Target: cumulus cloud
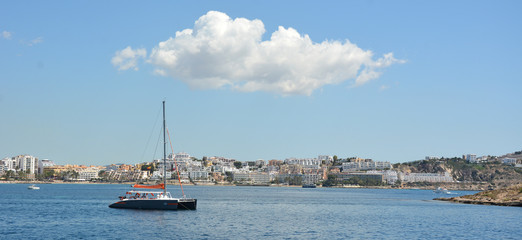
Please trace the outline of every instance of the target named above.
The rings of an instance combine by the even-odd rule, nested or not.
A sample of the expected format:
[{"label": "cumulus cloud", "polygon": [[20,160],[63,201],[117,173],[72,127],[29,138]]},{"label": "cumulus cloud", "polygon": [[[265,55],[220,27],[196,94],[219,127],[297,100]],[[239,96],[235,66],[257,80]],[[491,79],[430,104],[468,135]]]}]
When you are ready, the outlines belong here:
[{"label": "cumulus cloud", "polygon": [[[282,95],[311,95],[313,91],[326,85],[349,81],[356,87],[380,76],[380,70],[400,61],[394,58],[392,53],[388,53],[375,60],[372,51],[362,49],[348,40],[342,42],[326,40],[320,43],[313,42],[308,35],[304,35],[292,28],[279,27],[277,31],[273,32],[269,40],[261,41],[265,30],[263,22],[259,20],[250,20],[243,18],[232,19],[224,13],[211,11],[197,19],[193,28],[179,31],[172,37],[153,48],[147,61],[156,67],[155,73],[181,80],[193,88],[200,89],[227,88],[248,92],[259,91],[273,92]],[[113,57],[113,64],[123,70],[134,67],[135,61],[125,67],[115,63],[115,58],[122,59],[123,51],[134,52],[128,47]],[[125,59],[134,59],[134,56]]]},{"label": "cumulus cloud", "polygon": [[12,33],[7,31],[3,31],[2,33],[2,37],[5,39],[11,39],[12,35]]},{"label": "cumulus cloud", "polygon": [[112,65],[119,68],[117,69],[120,70],[127,70],[133,68],[134,70],[138,70],[137,63],[137,61],[141,58],[146,58],[147,52],[145,49],[137,49],[133,50],[129,45],[128,47],[120,51],[117,51],[111,61]]}]

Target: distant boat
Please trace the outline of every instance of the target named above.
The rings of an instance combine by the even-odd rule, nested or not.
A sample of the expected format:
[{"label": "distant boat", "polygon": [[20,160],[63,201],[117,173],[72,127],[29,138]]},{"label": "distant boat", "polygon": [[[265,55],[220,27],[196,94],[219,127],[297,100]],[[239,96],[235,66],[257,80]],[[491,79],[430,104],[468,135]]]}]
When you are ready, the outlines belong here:
[{"label": "distant boat", "polygon": [[35,186],[34,184],[27,187],[29,188],[27,189],[32,190],[38,190],[41,188],[37,186]]},{"label": "distant boat", "polygon": [[120,200],[108,206],[111,208],[137,209],[158,210],[196,210],[197,204],[197,199],[190,198],[186,198],[180,181],[181,190],[183,194],[183,198],[173,198],[170,193],[166,191],[166,138],[165,134],[166,130],[165,117],[165,101],[163,101],[163,130],[164,150],[163,159],[164,163],[163,172],[163,177],[164,181],[162,184],[152,185],[142,185],[136,184],[132,185],[133,188],[148,189],[163,189],[163,191],[141,190],[133,190],[126,192],[125,196],[119,196]]},{"label": "distant boat", "polygon": [[316,188],[316,185],[314,184],[306,184],[302,185],[302,188]]},{"label": "distant boat", "polygon": [[439,186],[438,188],[434,190],[433,189],[434,193],[445,194],[450,194],[452,193],[447,190],[447,189],[440,187]]}]

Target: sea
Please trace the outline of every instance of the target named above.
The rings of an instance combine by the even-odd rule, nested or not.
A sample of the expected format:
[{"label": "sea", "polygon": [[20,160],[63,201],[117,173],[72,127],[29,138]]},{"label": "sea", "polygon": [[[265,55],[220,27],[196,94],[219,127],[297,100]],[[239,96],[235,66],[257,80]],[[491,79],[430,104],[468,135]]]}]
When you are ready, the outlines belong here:
[{"label": "sea", "polygon": [[[40,190],[28,190],[28,184],[0,184],[0,239],[521,239],[522,208],[497,206],[459,204],[431,200],[441,195],[428,190],[337,188],[260,187],[246,186],[183,186],[187,197],[198,198],[198,208],[194,211],[171,211],[112,209],[107,206],[118,200],[118,196],[130,189],[130,185],[116,184],[39,184]],[[174,196],[181,195],[180,186],[172,186],[169,190]],[[476,193],[469,191],[455,191],[453,196],[465,195]]]}]

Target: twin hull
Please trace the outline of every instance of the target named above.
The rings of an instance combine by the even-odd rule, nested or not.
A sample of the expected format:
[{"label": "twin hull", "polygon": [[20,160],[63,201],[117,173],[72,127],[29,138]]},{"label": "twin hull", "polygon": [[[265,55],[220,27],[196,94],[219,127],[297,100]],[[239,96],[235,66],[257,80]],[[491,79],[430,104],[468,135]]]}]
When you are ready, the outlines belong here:
[{"label": "twin hull", "polygon": [[111,208],[138,209],[151,210],[196,210],[197,204],[197,199],[130,199],[126,200],[119,201],[108,206]]}]

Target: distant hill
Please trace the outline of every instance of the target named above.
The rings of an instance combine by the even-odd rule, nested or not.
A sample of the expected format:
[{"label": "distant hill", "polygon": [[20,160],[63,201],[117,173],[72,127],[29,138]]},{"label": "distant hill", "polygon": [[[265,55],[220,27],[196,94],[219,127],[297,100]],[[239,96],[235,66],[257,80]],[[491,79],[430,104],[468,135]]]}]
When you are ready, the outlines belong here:
[{"label": "distant hill", "polygon": [[522,169],[509,165],[502,164],[500,161],[493,157],[489,162],[481,163],[470,163],[461,158],[443,158],[439,159],[421,160],[418,161],[394,164],[394,168],[400,171],[405,172],[432,173],[440,173],[449,172],[455,180],[465,183],[481,183],[489,185],[490,188],[506,187],[522,183]]},{"label": "distant hill", "polygon": [[522,151],[515,151],[517,152],[507,154],[499,157],[501,159],[507,157],[511,158],[522,159]]}]

